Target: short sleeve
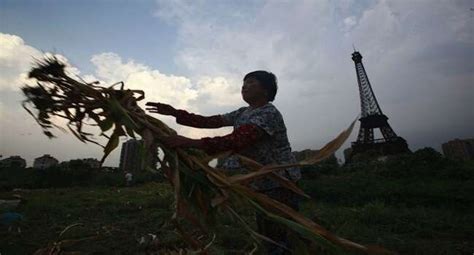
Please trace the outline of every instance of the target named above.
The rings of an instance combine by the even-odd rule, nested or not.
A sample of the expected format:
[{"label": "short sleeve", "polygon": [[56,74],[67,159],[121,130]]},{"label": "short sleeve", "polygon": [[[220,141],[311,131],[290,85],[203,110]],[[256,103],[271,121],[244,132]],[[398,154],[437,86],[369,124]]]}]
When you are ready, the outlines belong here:
[{"label": "short sleeve", "polygon": [[238,109],[228,113],[224,114],[221,115],[223,119],[230,123],[234,124],[238,117],[247,107],[242,107]]},{"label": "short sleeve", "polygon": [[273,136],[280,127],[280,123],[282,123],[282,118],[278,111],[274,111],[271,107],[270,109],[266,109],[255,113],[249,118],[248,123],[251,124],[258,126],[260,128],[265,131],[268,135]]}]

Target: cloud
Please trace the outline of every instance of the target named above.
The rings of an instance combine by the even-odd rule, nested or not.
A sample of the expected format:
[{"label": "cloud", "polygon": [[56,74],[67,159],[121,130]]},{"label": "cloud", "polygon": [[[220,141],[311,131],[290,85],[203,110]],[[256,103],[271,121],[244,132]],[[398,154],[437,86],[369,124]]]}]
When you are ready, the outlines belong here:
[{"label": "cloud", "polygon": [[223,77],[201,77],[197,82],[197,87],[199,90],[199,96],[198,100],[204,101],[206,100],[211,103],[215,106],[235,106],[240,104],[242,100],[240,94],[240,84],[237,82],[232,83],[227,79]]},{"label": "cloud", "polygon": [[[0,96],[1,100],[0,109],[0,154],[5,156],[10,155],[20,155],[26,158],[30,166],[34,158],[41,156],[43,154],[51,154],[61,160],[66,160],[71,158],[92,157],[99,157],[101,154],[101,148],[94,146],[76,146],[80,143],[71,135],[64,134],[57,130],[55,133],[59,138],[51,140],[42,134],[41,129],[31,116],[21,107],[21,102],[24,98],[20,90],[20,88],[26,84],[35,82],[27,78],[27,73],[31,68],[36,60],[40,59],[45,55],[53,55],[50,53],[44,53],[29,45],[27,45],[21,37],[14,35],[0,33]],[[70,65],[67,59],[63,56],[55,54],[56,57],[67,64],[66,71],[72,74],[79,75],[80,71],[76,68]],[[86,79],[96,79],[92,76],[87,74]],[[62,119],[59,123],[65,123]],[[116,161],[118,155],[114,155]]]},{"label": "cloud", "polygon": [[[26,84],[35,83],[30,79],[29,79],[27,74],[36,61],[41,59],[44,56],[53,56],[57,58],[61,61],[66,64],[66,72],[73,75],[80,75],[81,73],[78,69],[70,64],[67,58],[59,54],[47,52],[43,52],[31,46],[27,45],[21,37],[15,35],[0,33],[0,91],[5,91],[12,90],[16,91]],[[96,78],[86,74],[85,80],[93,80]]]},{"label": "cloud", "polygon": [[[125,59],[113,52],[101,53],[90,57],[95,69],[93,73],[83,74],[76,68],[69,66],[68,71],[91,80],[99,80],[108,85],[123,80],[128,88],[145,90],[148,100],[165,102],[195,112],[210,115],[230,111],[242,105],[239,92],[242,78],[247,72],[262,69],[273,71],[279,79],[279,89],[275,103],[284,116],[293,147],[297,149],[318,148],[347,126],[359,111],[359,94],[351,55],[353,43],[363,56],[363,60],[375,93],[394,130],[406,139],[414,149],[425,146],[438,147],[440,143],[453,138],[473,136],[474,124],[474,111],[471,104],[474,93],[474,47],[471,4],[468,0],[450,1],[437,0],[399,1],[392,0],[292,1],[170,1],[158,0],[155,16],[164,20],[177,30],[177,44],[173,46],[178,52],[174,60],[183,70],[180,75],[165,73],[153,67],[132,59]],[[43,53],[14,35],[0,33],[0,78],[1,154],[24,154],[29,157],[39,156],[39,148],[46,153],[55,154],[61,159],[92,154],[100,156],[101,152],[89,146],[80,146],[70,134],[51,141],[42,136],[37,125],[18,105],[22,98],[18,88],[26,82],[26,74],[35,58],[41,57]],[[202,130],[179,127],[179,132],[194,137],[209,136],[225,133],[229,130]],[[163,117],[167,123],[177,128],[172,119]],[[115,155],[111,162],[116,162],[119,156]]]},{"label": "cloud", "polygon": [[[138,63],[133,60],[123,61],[121,57],[114,53],[104,53],[92,56],[91,61],[95,66],[95,75],[106,84],[112,84],[121,81],[125,82],[126,88],[145,91],[146,100],[139,103],[145,109],[145,101],[152,101],[170,104],[179,109],[185,109],[192,112],[207,113],[211,115],[219,114],[210,110],[218,106],[236,107],[238,102],[236,96],[240,87],[231,85],[228,80],[222,77],[200,77],[195,82],[186,77],[169,74],[165,74],[148,66]],[[169,117],[164,117],[165,122],[173,128],[178,130],[182,134],[194,137],[211,136],[228,132],[228,129],[220,130],[201,130],[183,127],[176,125],[174,119]],[[233,96],[227,96],[233,92]]]},{"label": "cloud", "polygon": [[22,38],[14,35],[0,33],[0,91],[7,90],[18,90],[23,84],[27,82],[27,73],[32,63],[34,58],[38,58],[43,55],[41,52],[34,48],[25,44]]},{"label": "cloud", "polygon": [[[317,148],[343,128],[359,112],[359,97],[353,63],[350,57],[353,44],[365,56],[363,60],[377,97],[396,132],[403,136],[416,148],[422,146],[438,146],[441,142],[457,137],[472,136],[474,117],[471,100],[474,93],[474,84],[472,16],[469,1],[397,1],[393,0],[361,1],[262,1],[254,4],[246,3],[237,8],[221,1],[159,1],[157,3],[157,16],[175,25],[178,30],[179,51],[175,61],[187,69],[190,76],[219,76],[237,80],[247,72],[258,69],[269,69],[279,77],[280,89],[275,102],[285,116],[291,142],[297,148]],[[218,10],[217,17],[206,13],[216,5]],[[424,116],[424,121],[419,121],[420,116]],[[455,128],[450,123],[458,123]],[[431,137],[424,140],[418,137]]]},{"label": "cloud", "polygon": [[344,24],[347,27],[345,28],[349,30],[357,24],[356,18],[355,16],[351,16],[349,17],[348,17],[343,20]]},{"label": "cloud", "polygon": [[166,75],[157,70],[153,70],[149,67],[142,64],[136,63],[132,60],[124,62],[121,57],[114,53],[104,53],[96,55],[91,58],[91,62],[96,66],[96,76],[107,84],[111,84],[122,81],[125,83],[127,88],[141,90],[145,91],[147,99],[167,103],[184,108],[188,106],[189,101],[197,97],[197,91],[192,88],[191,81],[187,78],[182,76]]},{"label": "cloud", "polygon": [[[33,159],[47,153],[55,156],[60,160],[67,160],[72,158],[89,157],[101,158],[102,154],[101,148],[92,144],[82,145],[70,134],[65,134],[58,131],[54,132],[59,138],[50,140],[43,135],[39,126],[20,106],[23,96],[19,88],[25,84],[33,81],[25,79],[35,60],[52,53],[43,53],[33,47],[28,45],[19,36],[0,34],[0,65],[2,72],[2,77],[0,81],[1,98],[0,109],[1,124],[0,141],[1,146],[0,155],[21,155],[27,158],[31,165]],[[164,73],[133,60],[124,61],[118,54],[109,52],[95,55],[91,57],[91,61],[95,68],[95,73],[82,75],[79,69],[69,64],[68,59],[60,55],[54,55],[67,65],[67,72],[90,81],[100,80],[103,85],[109,85],[121,81],[125,82],[126,88],[146,91],[146,100],[168,103],[178,108],[186,109],[197,112],[208,110],[212,115],[212,108],[216,106],[234,107],[237,101],[235,96],[230,98],[225,95],[229,92],[238,93],[240,86],[233,86],[229,81],[222,77],[202,77],[193,82],[190,78]],[[206,136],[212,136],[227,133],[230,129],[208,130],[203,130],[179,127],[171,117],[160,117],[169,125],[177,130],[181,134],[196,138]],[[118,165],[119,150],[116,150],[104,164],[108,165]],[[60,123],[65,124],[65,120],[56,120]],[[145,100],[139,103],[144,108]],[[104,144],[104,139],[97,140]]]}]

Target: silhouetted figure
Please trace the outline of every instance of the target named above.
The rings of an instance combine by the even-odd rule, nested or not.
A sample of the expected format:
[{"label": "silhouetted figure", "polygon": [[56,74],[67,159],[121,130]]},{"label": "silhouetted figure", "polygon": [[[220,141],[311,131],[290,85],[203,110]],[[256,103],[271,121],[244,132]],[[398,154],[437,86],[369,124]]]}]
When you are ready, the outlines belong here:
[{"label": "silhouetted figure", "polygon": [[[282,115],[275,106],[271,103],[274,99],[277,91],[277,80],[275,75],[266,71],[253,71],[244,77],[241,93],[243,100],[249,105],[225,114],[206,117],[190,113],[183,110],[179,110],[167,104],[148,102],[150,112],[174,116],[178,124],[199,128],[218,128],[226,126],[234,126],[234,131],[230,134],[219,137],[208,137],[200,139],[192,139],[176,135],[164,140],[165,144],[171,147],[192,147],[201,149],[210,154],[229,150],[250,158],[264,165],[295,163],[296,161],[292,153]],[[267,177],[254,181],[251,185],[254,189],[297,210],[299,202],[299,196],[286,188],[281,187],[279,183]],[[286,227],[270,221],[262,215],[257,215],[258,228],[259,232],[291,250],[288,240]],[[237,157],[232,156],[222,162],[222,166],[229,171],[247,171],[240,163]],[[300,168],[290,168],[277,171],[277,174],[295,182],[301,178]],[[267,242],[266,249],[269,254],[284,254],[286,250],[276,245]]]}]

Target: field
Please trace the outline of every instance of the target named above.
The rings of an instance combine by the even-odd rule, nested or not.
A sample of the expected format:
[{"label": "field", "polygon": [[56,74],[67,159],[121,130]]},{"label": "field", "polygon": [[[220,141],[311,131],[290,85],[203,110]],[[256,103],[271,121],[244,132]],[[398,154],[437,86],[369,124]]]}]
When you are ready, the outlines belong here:
[{"label": "field", "polygon": [[[444,159],[432,151],[426,150],[408,156],[385,162],[373,162],[341,167],[327,163],[305,170],[305,178],[299,184],[313,199],[302,203],[302,211],[309,217],[338,235],[365,244],[378,244],[402,254],[472,254],[474,248],[474,162],[455,162]],[[185,245],[168,221],[171,217],[172,195],[169,185],[155,180],[138,183],[131,187],[120,185],[97,185],[16,190],[6,189],[0,193],[0,199],[10,198],[15,194],[21,195],[24,201],[14,210],[25,217],[20,224],[21,234],[14,230],[9,233],[4,225],[0,230],[0,254],[31,254],[39,249],[56,246],[65,251],[87,254],[166,254],[185,249]],[[222,215],[215,227],[216,239],[211,247],[211,254],[242,254],[253,249],[246,234],[236,226],[233,219]],[[242,214],[249,219],[253,219],[253,213],[242,207]],[[7,175],[0,175],[0,181],[7,183]]]}]

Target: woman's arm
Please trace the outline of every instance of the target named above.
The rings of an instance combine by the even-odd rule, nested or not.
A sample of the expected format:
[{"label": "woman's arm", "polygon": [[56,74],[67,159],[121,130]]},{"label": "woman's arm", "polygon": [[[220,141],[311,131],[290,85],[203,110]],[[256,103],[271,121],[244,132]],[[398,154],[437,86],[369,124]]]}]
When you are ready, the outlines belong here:
[{"label": "woman's arm", "polygon": [[210,116],[208,117],[186,112],[188,111],[176,109],[170,105],[159,103],[148,102],[146,105],[150,107],[146,109],[153,113],[157,113],[165,115],[170,115],[175,117],[178,124],[192,127],[201,128],[218,128],[226,126],[232,126],[232,123],[230,123],[220,115]]},{"label": "woman's arm", "polygon": [[186,112],[188,111],[182,110],[177,110],[177,112],[175,116],[176,117],[176,121],[178,124],[199,128],[218,128],[226,126],[232,126],[232,123],[228,123],[221,115],[208,116],[203,116],[191,113]]},{"label": "woman's arm", "polygon": [[230,134],[220,137],[204,138],[201,139],[203,144],[201,149],[205,150],[208,154],[213,154],[218,152],[229,151],[238,152],[245,148],[254,144],[264,137],[266,133],[256,125],[249,124],[245,124],[236,129]]},{"label": "woman's arm", "polygon": [[237,152],[257,142],[261,139],[263,139],[266,134],[264,131],[257,126],[250,124],[246,124],[248,125],[243,125],[236,129],[230,134],[220,137],[205,138],[199,139],[192,139],[181,136],[172,136],[167,138],[164,142],[169,146],[173,148],[180,147],[192,147],[204,150],[209,154],[213,154],[219,152],[233,150],[231,151]]}]

